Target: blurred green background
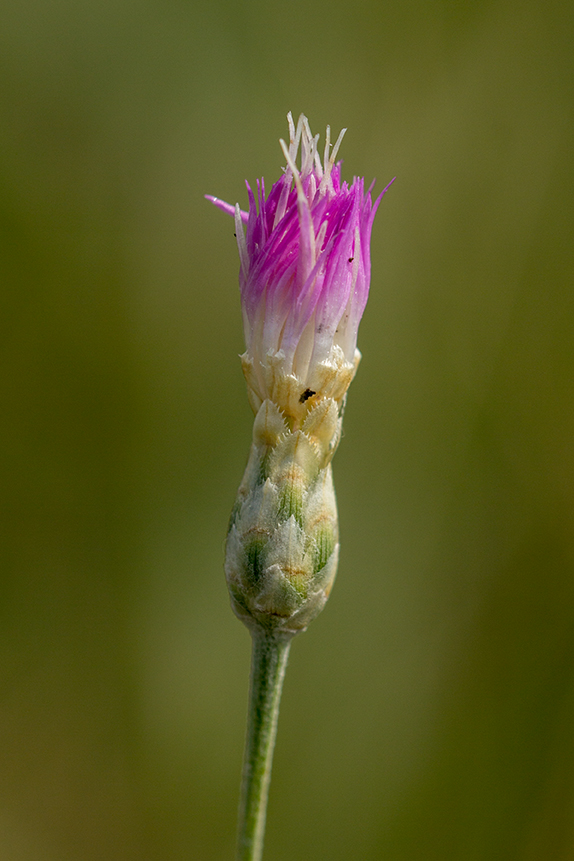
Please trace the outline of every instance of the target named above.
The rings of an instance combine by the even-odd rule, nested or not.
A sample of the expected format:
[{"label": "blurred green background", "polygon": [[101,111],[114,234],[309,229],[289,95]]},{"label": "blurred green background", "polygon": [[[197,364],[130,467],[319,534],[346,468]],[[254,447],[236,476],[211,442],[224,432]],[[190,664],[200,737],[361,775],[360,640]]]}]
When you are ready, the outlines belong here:
[{"label": "blurred green background", "polygon": [[8,0],[0,33],[1,375],[0,857],[9,861],[225,861],[232,858],[246,709],[250,638],[230,612],[221,566],[227,520],[248,452],[251,418],[237,355],[243,350],[233,222],[202,199],[205,192],[245,204],[244,178],[278,179],[288,110],[307,113],[314,132],[346,127],[343,176],[377,176],[379,188],[398,175],[375,220],[371,296],[358,341],[364,358],[349,398],[344,439],[334,462],[343,540],[338,582],[325,612],[293,646],[285,689],[269,810],[266,858],[276,861],[454,861],[574,859],[574,337],[572,156],[573,148],[573,5],[565,2],[295,2],[208,0]]}]

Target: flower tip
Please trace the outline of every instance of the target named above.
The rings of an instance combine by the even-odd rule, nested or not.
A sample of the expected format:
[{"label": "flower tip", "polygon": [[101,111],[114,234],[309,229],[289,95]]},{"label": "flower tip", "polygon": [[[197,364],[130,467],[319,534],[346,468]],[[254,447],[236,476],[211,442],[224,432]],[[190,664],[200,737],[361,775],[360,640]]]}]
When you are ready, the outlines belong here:
[{"label": "flower tip", "polygon": [[394,177],[385,187],[382,191],[379,197],[382,197],[384,194],[390,187],[395,181],[397,178],[398,177]]},{"label": "flower tip", "polygon": [[[383,189],[377,197],[372,205],[371,214],[371,219],[373,219],[380,204],[384,195],[397,178],[398,177],[394,177]],[[367,193],[370,197],[376,183],[376,179],[374,179],[368,189]]]},{"label": "flower tip", "polygon": [[[205,194],[203,197],[212,203],[221,210],[235,218],[238,204],[234,205],[228,203],[212,195]],[[248,212],[239,209],[242,224],[246,224],[248,220]]]}]

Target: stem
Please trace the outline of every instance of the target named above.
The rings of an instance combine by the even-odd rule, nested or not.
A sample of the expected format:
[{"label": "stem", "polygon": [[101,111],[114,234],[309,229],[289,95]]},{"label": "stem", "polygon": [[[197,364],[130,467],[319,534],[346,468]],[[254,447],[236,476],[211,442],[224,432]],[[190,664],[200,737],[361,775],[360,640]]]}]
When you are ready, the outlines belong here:
[{"label": "stem", "polygon": [[268,633],[256,631],[252,633],[253,643],[250,688],[250,697],[239,815],[237,861],[260,861],[262,855],[267,803],[281,692],[290,646],[290,639],[279,639]]}]

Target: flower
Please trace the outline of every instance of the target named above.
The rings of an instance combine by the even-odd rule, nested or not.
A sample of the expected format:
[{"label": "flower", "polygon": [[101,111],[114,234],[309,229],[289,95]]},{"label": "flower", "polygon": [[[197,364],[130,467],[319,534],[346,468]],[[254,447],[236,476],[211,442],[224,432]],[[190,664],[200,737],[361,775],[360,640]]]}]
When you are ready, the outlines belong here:
[{"label": "flower", "polygon": [[[356,347],[358,327],[367,302],[370,280],[370,235],[375,214],[387,186],[373,204],[371,198],[372,185],[364,192],[364,179],[355,177],[350,185],[341,181],[341,162],[334,162],[346,129],[342,130],[331,152],[330,130],[327,126],[323,164],[318,153],[319,135],[312,135],[307,118],[301,114],[296,129],[292,117],[288,114],[290,144],[280,141],[288,165],[266,198],[263,178],[256,183],[256,196],[247,182],[249,211],[243,211],[212,196],[207,198],[224,211],[234,215],[240,260],[240,285],[246,347],[242,360],[252,406],[255,412],[267,398],[279,406],[292,427],[302,423],[311,399],[333,398],[340,406],[361,356]],[[300,169],[295,165],[300,146]]]}]

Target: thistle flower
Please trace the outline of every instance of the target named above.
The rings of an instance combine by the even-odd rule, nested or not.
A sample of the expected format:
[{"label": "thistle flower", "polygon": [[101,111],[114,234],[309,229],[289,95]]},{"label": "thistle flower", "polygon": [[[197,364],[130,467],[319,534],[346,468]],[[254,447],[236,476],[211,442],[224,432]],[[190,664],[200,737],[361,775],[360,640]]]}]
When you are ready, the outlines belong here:
[{"label": "thistle flower", "polygon": [[[335,160],[346,129],[342,130],[331,152],[330,130],[327,126],[323,164],[318,153],[319,134],[313,137],[306,117],[301,114],[296,129],[289,113],[290,144],[280,141],[288,165],[266,198],[263,178],[256,183],[256,197],[248,183],[249,211],[241,210],[213,197],[208,198],[227,213],[234,214],[240,261],[240,285],[246,347],[242,363],[252,407],[256,413],[266,398],[280,407],[291,426],[299,426],[307,411],[309,399],[333,398],[340,406],[361,357],[356,347],[358,326],[367,302],[370,279],[370,235],[375,214],[386,187],[373,205],[370,188],[364,193],[364,179],[355,177],[350,186],[341,180],[341,163]],[[296,165],[299,147],[302,153],[300,170]]]},{"label": "thistle flower", "polygon": [[[225,571],[233,610],[252,632],[253,646],[250,703],[239,820],[238,861],[261,860],[267,796],[281,689],[291,639],[320,612],[330,592],[336,572],[339,549],[337,511],[330,463],[340,438],[345,397],[361,356],[356,347],[358,326],[367,301],[370,277],[370,235],[374,217],[383,193],[372,203],[372,185],[365,194],[363,178],[341,183],[341,165],[335,161],[344,131],[340,134],[331,153],[329,126],[323,163],[318,155],[318,135],[314,138],[303,114],[295,127],[289,113],[290,146],[280,141],[287,163],[283,174],[266,197],[263,179],[257,182],[256,194],[248,187],[249,207],[247,212],[210,196],[215,205],[234,216],[240,259],[240,284],[246,346],[242,364],[255,417],[250,455],[230,521],[226,547]],[[300,147],[300,168],[295,165]]]},{"label": "thistle flower", "polygon": [[[247,183],[249,202],[248,212],[212,197],[208,199],[234,217],[240,258],[240,284],[246,346],[242,361],[251,406],[256,414],[250,457],[232,515],[226,549],[226,575],[234,611],[251,629],[262,629],[287,638],[304,629],[325,604],[335,576],[339,548],[337,514],[330,463],[340,438],[345,395],[361,356],[356,347],[358,326],[367,301],[370,277],[370,235],[374,217],[383,193],[372,204],[370,187],[365,194],[363,178],[355,178],[350,186],[341,180],[341,164],[335,160],[345,130],[339,136],[332,151],[328,126],[323,163],[318,154],[318,135],[313,138],[306,116],[300,116],[296,129],[289,113],[290,143],[280,142],[288,164],[266,198],[263,179],[256,183],[257,198]],[[295,166],[300,148],[300,168]]]}]

